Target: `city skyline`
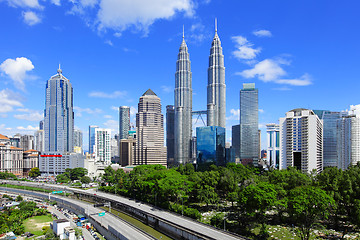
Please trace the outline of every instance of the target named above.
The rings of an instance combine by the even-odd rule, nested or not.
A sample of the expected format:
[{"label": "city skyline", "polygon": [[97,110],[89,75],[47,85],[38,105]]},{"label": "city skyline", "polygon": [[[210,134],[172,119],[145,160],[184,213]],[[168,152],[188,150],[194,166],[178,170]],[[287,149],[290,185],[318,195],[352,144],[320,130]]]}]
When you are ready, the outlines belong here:
[{"label": "city skyline", "polygon": [[[0,2],[1,29],[7,34],[0,41],[0,134],[11,135],[16,133],[33,134],[38,127],[38,121],[43,118],[45,84],[49,77],[55,74],[57,66],[60,61],[65,76],[70,79],[74,90],[75,127],[84,132],[84,149],[87,149],[88,125],[96,125],[118,131],[118,107],[124,105],[131,106],[131,121],[134,122],[137,100],[146,89],[152,88],[162,100],[162,112],[166,113],[165,106],[174,104],[174,66],[182,33],[182,26],[185,25],[185,36],[191,57],[193,80],[193,111],[206,110],[206,93],[208,58],[214,31],[214,19],[218,18],[218,31],[221,38],[225,59],[227,94],[226,125],[228,142],[231,136],[231,126],[238,124],[239,106],[239,91],[243,83],[255,82],[259,91],[259,127],[262,131],[262,149],[266,148],[265,124],[278,121],[288,111],[299,107],[340,111],[360,103],[356,97],[357,80],[356,61],[359,51],[356,40],[360,34],[353,30],[359,21],[356,10],[360,4],[353,0],[339,7],[335,2],[321,1],[315,3],[308,1],[289,3],[285,1],[257,3],[229,1],[226,5],[219,1],[183,1],[183,5],[162,6],[165,10],[148,17],[149,13],[131,10],[124,20],[113,14],[107,20],[100,16],[107,10],[95,3],[91,6],[82,6],[66,2],[54,1],[48,3],[35,1],[28,2],[16,1]],[[144,16],[145,22],[136,22],[136,16]],[[95,18],[90,12],[100,13]],[[101,26],[94,24],[97,17]],[[154,2],[154,8],[160,7]]]}]

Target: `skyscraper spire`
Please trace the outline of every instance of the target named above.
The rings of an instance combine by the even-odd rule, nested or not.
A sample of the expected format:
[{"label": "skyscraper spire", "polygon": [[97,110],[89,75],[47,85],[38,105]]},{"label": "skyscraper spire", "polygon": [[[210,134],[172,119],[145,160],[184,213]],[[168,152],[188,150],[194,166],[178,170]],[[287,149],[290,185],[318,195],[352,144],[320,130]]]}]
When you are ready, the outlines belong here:
[{"label": "skyscraper spire", "polygon": [[213,39],[212,44],[210,51],[209,62],[208,75],[207,98],[207,126],[218,126],[226,128],[225,127],[226,118],[225,120],[226,109],[226,93],[225,76],[224,57],[221,45],[220,39],[217,33],[217,19],[215,19],[215,35]]},{"label": "skyscraper spire", "polygon": [[215,33],[217,33],[217,18],[215,18]]},{"label": "skyscraper spire", "polygon": [[59,62],[59,67],[57,71],[59,75],[60,74],[62,73],[62,72],[60,63]]},{"label": "skyscraper spire", "polygon": [[191,148],[192,126],[192,82],[191,63],[189,57],[188,48],[185,42],[184,37],[184,25],[183,28],[183,39],[181,45],[179,49],[178,58],[176,64],[174,99],[175,116],[174,123],[174,157],[175,165],[184,164],[189,163],[191,156]]},{"label": "skyscraper spire", "polygon": [[184,24],[183,26],[183,36],[182,36],[184,40]]}]

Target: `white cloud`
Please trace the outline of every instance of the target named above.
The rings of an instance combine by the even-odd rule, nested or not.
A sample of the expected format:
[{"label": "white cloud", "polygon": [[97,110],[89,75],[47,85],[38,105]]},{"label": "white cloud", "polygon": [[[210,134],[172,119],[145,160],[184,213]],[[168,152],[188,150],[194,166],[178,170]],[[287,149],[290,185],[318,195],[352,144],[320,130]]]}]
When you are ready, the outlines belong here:
[{"label": "white cloud", "polygon": [[38,127],[34,127],[30,125],[26,126],[28,127],[18,126],[17,128],[18,130],[31,131],[35,131],[39,129]]},{"label": "white cloud", "polygon": [[112,99],[125,97],[127,94],[127,92],[125,91],[115,91],[112,93],[107,93],[95,91],[89,93],[89,97],[105,98],[109,98]]},{"label": "white cloud", "polygon": [[105,127],[111,129],[112,133],[113,136],[117,131],[118,133],[118,130],[117,130],[119,126],[119,125],[118,121],[110,119],[111,120],[107,120],[104,124],[104,126],[107,126]]},{"label": "white cloud", "polygon": [[179,12],[185,12],[186,15],[191,16],[194,14],[194,5],[192,0],[154,0],[150,1],[146,0],[100,0],[100,9],[97,15],[97,21],[99,22],[98,29],[113,29],[119,32],[126,30],[130,27],[134,27],[138,30],[142,31],[146,34],[148,31],[149,26],[159,19],[169,19]]},{"label": "white cloud", "polygon": [[164,92],[169,93],[173,92],[173,90],[174,90],[172,86],[163,86],[165,85],[161,86],[161,88]]},{"label": "white cloud", "polygon": [[41,22],[41,19],[35,12],[31,11],[25,11],[27,12],[23,12],[23,15],[24,21],[27,25],[32,26],[37,24]]},{"label": "white cloud", "polygon": [[24,91],[25,89],[25,78],[27,77],[26,72],[31,70],[34,69],[34,66],[30,60],[24,57],[18,57],[20,58],[12,59],[6,59],[0,66],[0,71],[4,72],[6,74],[13,80],[15,87],[19,89]]},{"label": "white cloud", "polygon": [[239,120],[240,118],[240,109],[232,109],[230,110],[231,116],[227,117],[226,120]]},{"label": "white cloud", "polygon": [[274,82],[281,84],[286,84],[296,86],[304,86],[311,85],[312,83],[311,78],[309,74],[305,73],[305,74],[300,77],[301,78],[293,79],[279,79]]},{"label": "white cloud", "polygon": [[110,46],[113,46],[113,44],[111,40],[106,40],[105,43],[106,44]]},{"label": "white cloud", "polygon": [[233,51],[232,53],[237,59],[244,60],[242,59],[248,60],[253,59],[261,52],[261,48],[253,48],[253,44],[248,41],[245,37],[239,36],[235,36],[231,39],[235,42],[237,50]]},{"label": "white cloud", "polygon": [[51,0],[52,3],[57,6],[61,6],[61,4],[60,0]]},{"label": "white cloud", "polygon": [[89,7],[91,8],[98,4],[100,2],[97,0],[80,0],[81,5],[84,7]]},{"label": "white cloud", "polygon": [[256,77],[261,80],[265,82],[273,82],[279,84],[284,84],[296,86],[306,86],[312,84],[310,75],[306,73],[299,78],[290,79],[282,78],[288,74],[280,65],[286,65],[291,64],[287,60],[278,58],[280,59],[275,60],[271,59],[266,59],[256,64],[252,69],[248,69],[236,74],[244,77],[245,78],[252,78]]},{"label": "white cloud", "polygon": [[76,116],[81,117],[83,112],[84,112],[88,114],[101,114],[103,111],[101,109],[97,108],[93,109],[89,108],[83,108],[76,106],[73,107],[73,108],[76,113]]},{"label": "white cloud", "polygon": [[110,115],[104,115],[104,118],[111,119],[113,117]]},{"label": "white cloud", "polygon": [[43,113],[40,113],[39,111],[27,109],[20,109],[21,112],[28,112],[24,114],[18,114],[14,115],[15,118],[30,121],[39,121],[44,119]]},{"label": "white cloud", "polygon": [[7,0],[8,4],[12,7],[31,8],[36,8],[40,9],[43,7],[39,4],[38,0]]},{"label": "white cloud", "polygon": [[268,30],[256,30],[258,31],[253,31],[253,34],[258,37],[272,37],[272,33]]},{"label": "white cloud", "polygon": [[4,89],[0,91],[0,113],[4,113],[13,111],[14,109],[14,107],[20,107],[24,106],[22,104],[18,99],[20,98],[15,93],[10,90],[6,89]]},{"label": "white cloud", "polygon": [[258,63],[251,69],[245,70],[238,74],[246,78],[252,78],[257,77],[261,80],[265,82],[273,81],[278,78],[283,76],[287,74],[286,73],[282,68],[279,63],[271,59],[266,59]]},{"label": "white cloud", "polygon": [[119,111],[119,107],[113,106],[111,106],[111,109],[115,111]]},{"label": "white cloud", "polygon": [[130,115],[133,116],[137,113],[137,109],[135,107],[131,106],[130,109]]},{"label": "white cloud", "polygon": [[261,113],[264,113],[264,110],[263,109],[259,109],[257,110]]}]

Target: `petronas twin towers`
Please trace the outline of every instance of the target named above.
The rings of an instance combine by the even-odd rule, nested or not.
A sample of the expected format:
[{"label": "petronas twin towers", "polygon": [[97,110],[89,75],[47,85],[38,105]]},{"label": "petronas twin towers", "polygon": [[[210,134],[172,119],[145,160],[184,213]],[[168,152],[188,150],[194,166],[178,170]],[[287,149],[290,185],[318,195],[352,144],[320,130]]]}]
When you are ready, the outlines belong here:
[{"label": "petronas twin towers", "polygon": [[[187,46],[183,34],[183,39],[180,47],[176,64],[175,83],[175,117],[174,122],[175,128],[174,155],[175,165],[190,163],[191,155],[192,121],[192,79],[191,64]],[[209,59],[207,95],[207,126],[216,126],[225,127],[226,99],[225,71],[224,62],[224,57],[222,51],[221,42],[217,33],[217,25],[215,20],[215,35],[212,42]]]}]

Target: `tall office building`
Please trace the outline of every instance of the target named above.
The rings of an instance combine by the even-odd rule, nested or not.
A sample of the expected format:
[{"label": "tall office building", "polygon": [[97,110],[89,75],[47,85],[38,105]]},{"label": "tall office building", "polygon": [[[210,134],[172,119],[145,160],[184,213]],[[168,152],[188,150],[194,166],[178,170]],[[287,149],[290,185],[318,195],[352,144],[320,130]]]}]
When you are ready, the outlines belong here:
[{"label": "tall office building", "polygon": [[280,134],[279,125],[277,124],[272,123],[266,125],[267,129],[267,163],[270,167],[271,168],[275,169],[279,169],[280,163]]},{"label": "tall office building", "polygon": [[323,120],[323,167],[337,167],[338,156],[337,151],[337,141],[338,143],[337,136],[337,123],[340,118],[341,118],[342,114],[341,112],[322,111],[322,116],[319,118]]},{"label": "tall office building", "polygon": [[127,106],[120,106],[119,109],[119,131],[120,139],[127,139],[129,135],[128,133],[130,129],[130,108]]},{"label": "tall office building", "polygon": [[136,136],[137,140],[136,144],[135,157],[134,165],[160,164],[166,166],[167,164],[167,154],[166,147],[164,147],[164,137],[163,116],[161,112],[161,102],[159,97],[150,89],[149,89],[140,97],[138,105],[138,112],[136,115]]},{"label": "tall office building", "polygon": [[34,138],[35,148],[33,148],[41,153],[43,153],[45,148],[44,134],[44,130],[39,130],[35,132]]},{"label": "tall office building", "polygon": [[258,89],[256,89],[254,83],[243,83],[243,89],[240,90],[240,159],[242,163],[251,163],[256,166],[258,164],[259,156],[259,146],[258,119]]},{"label": "tall office building", "polygon": [[239,124],[237,125],[233,125],[232,128],[232,146],[234,153],[235,162],[238,163],[240,162],[240,126]]},{"label": "tall office building", "polygon": [[95,131],[95,143],[94,147],[95,159],[96,162],[100,162],[104,164],[105,165],[110,165],[111,163],[111,131],[110,129],[96,128]]},{"label": "tall office building", "polygon": [[166,108],[166,136],[167,156],[167,164],[168,166],[172,166],[175,165],[174,158],[174,147],[175,149],[174,140],[175,142],[174,133],[175,109],[173,105],[167,105]]},{"label": "tall office building", "polygon": [[39,121],[39,130],[44,130],[44,120],[40,120],[42,121]]},{"label": "tall office building", "polygon": [[204,127],[197,127],[196,129],[197,161],[197,165],[209,164],[213,164],[220,165],[224,166],[226,164],[225,149],[225,128],[217,126],[208,126]]},{"label": "tall office building", "polygon": [[99,126],[91,125],[89,127],[89,154],[93,154],[94,153],[95,137],[95,129],[99,128],[97,127]]},{"label": "tall office building", "polygon": [[46,87],[45,115],[44,123],[45,137],[45,152],[56,152],[60,153],[67,152],[73,152],[73,136],[74,124],[73,101],[73,90],[70,81],[62,75],[62,71],[60,65],[56,75],[52,76],[47,82]]},{"label": "tall office building", "polygon": [[338,168],[345,170],[351,165],[356,165],[360,160],[360,118],[350,111],[346,113],[342,113],[343,115],[337,121],[337,164]]},{"label": "tall office building", "polygon": [[175,84],[175,89],[174,93],[175,99],[175,129],[175,151],[174,155],[175,161],[175,165],[184,164],[190,162],[191,156],[191,148],[192,126],[192,82],[191,63],[189,57],[188,48],[185,42],[183,33],[183,37],[181,45],[179,49],[178,58],[176,63]]},{"label": "tall office building", "polygon": [[224,56],[222,51],[221,42],[217,33],[217,24],[215,19],[215,35],[212,42],[212,46],[210,50],[209,62],[208,75],[207,98],[207,126],[219,126],[225,128],[226,126],[226,92],[225,77]]},{"label": "tall office building", "polygon": [[83,134],[81,130],[75,129],[74,132],[74,147],[79,147],[82,151],[83,145]]},{"label": "tall office building", "polygon": [[300,108],[289,111],[286,113],[286,117],[279,119],[280,133],[280,169],[285,169],[290,166],[295,167],[305,173],[310,173],[314,168],[319,174],[323,169],[323,123],[315,113],[311,110]]},{"label": "tall office building", "polygon": [[34,136],[32,135],[25,135],[21,136],[20,144],[22,149],[24,150],[22,151],[33,150],[34,150]]}]

